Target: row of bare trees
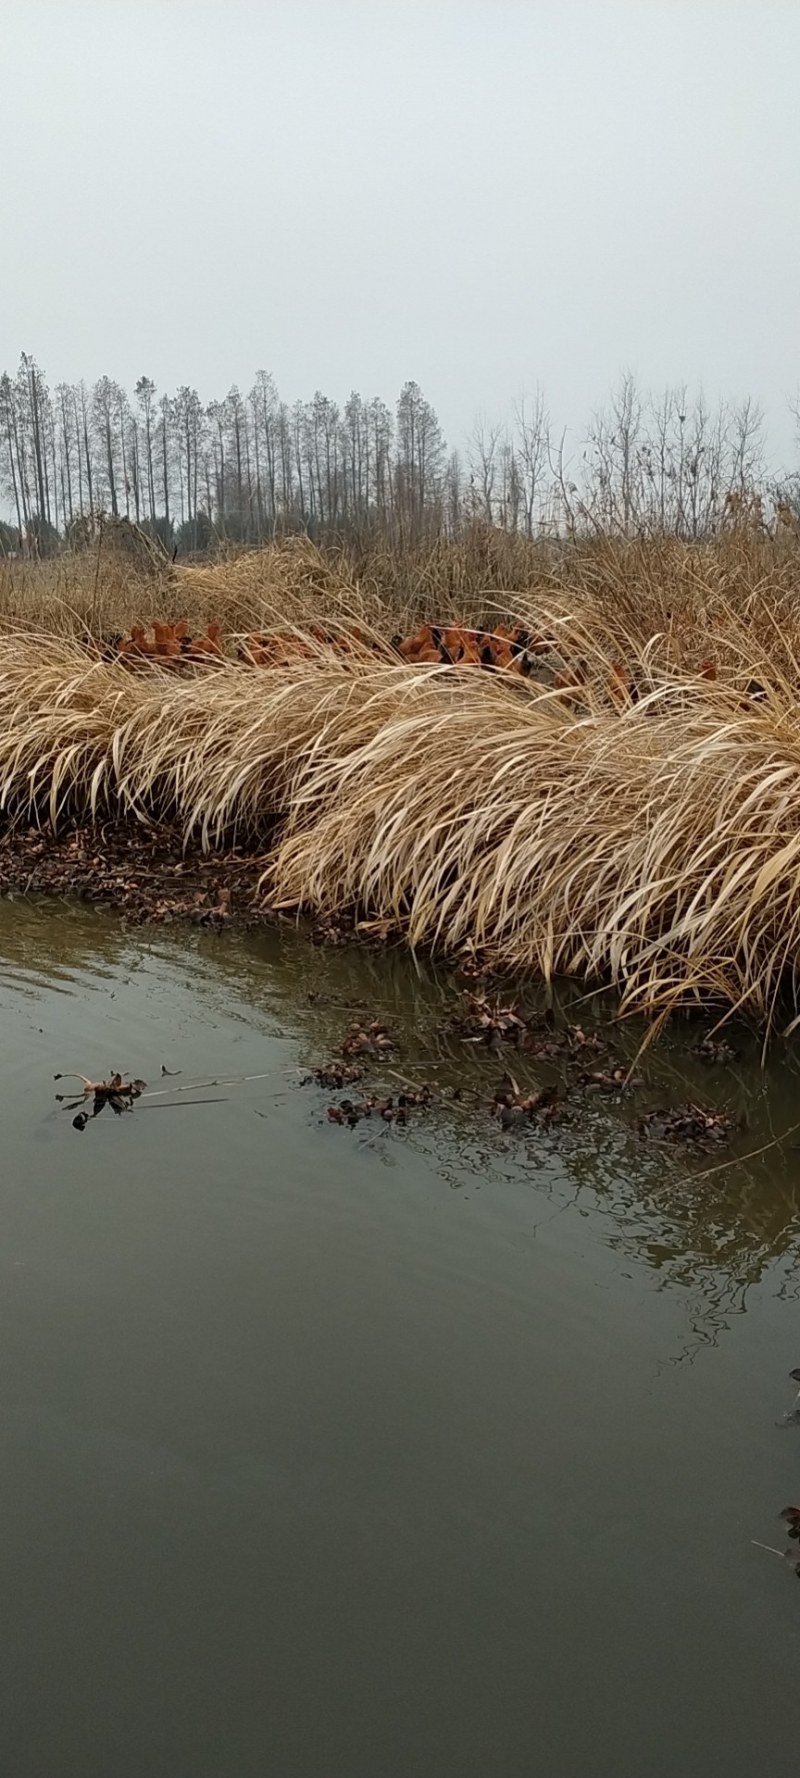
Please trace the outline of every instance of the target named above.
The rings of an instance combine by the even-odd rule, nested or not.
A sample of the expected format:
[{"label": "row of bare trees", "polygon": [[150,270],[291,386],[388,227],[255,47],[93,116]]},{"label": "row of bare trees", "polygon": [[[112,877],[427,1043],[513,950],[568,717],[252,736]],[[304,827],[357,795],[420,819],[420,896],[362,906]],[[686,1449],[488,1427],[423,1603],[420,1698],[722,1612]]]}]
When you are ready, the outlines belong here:
[{"label": "row of bare trees", "polygon": [[[89,535],[99,515],[126,516],[186,551],[204,549],[221,540],[258,543],[282,530],[305,529],[317,535],[379,526],[400,543],[429,535],[453,535],[475,518],[529,537],[545,532],[668,532],[691,538],[706,536],[743,517],[761,523],[767,496],[763,415],[751,401],[715,408],[677,388],[657,400],[641,395],[630,375],[623,377],[608,407],[594,416],[579,449],[567,453],[564,437],[555,434],[542,392],[517,403],[511,427],[477,423],[463,453],[448,452],[436,413],[415,382],[404,384],[393,413],[381,399],[352,393],[343,407],[319,392],[308,402],[285,403],[268,373],[259,371],[247,395],[234,386],[224,399],[205,405],[192,387],[161,394],[150,377],[140,377],[132,395],[105,375],[93,385],[59,383],[52,391],[34,357],[22,354],[16,375],[0,375],[0,491],[10,523],[3,528],[6,547],[19,539],[44,551]],[[794,505],[790,480],[778,496],[787,512]]]},{"label": "row of bare trees", "polygon": [[216,538],[259,542],[281,529],[338,530],[374,522],[412,537],[445,524],[445,502],[461,472],[447,461],[441,428],[433,408],[413,381],[403,387],[394,413],[377,397],[366,401],[355,391],[342,408],[321,393],[290,406],[280,398],[271,375],[260,371],[246,396],[235,385],[223,400],[204,405],[193,388],[160,394],[151,378],[140,377],[132,399],[119,384],[104,376],[94,386],[59,384],[51,391],[36,360],[23,353],[16,376],[0,375],[0,489],[20,536],[37,538],[41,548],[83,533],[100,514],[123,515],[189,548],[203,548]]},{"label": "row of bare trees", "polygon": [[750,398],[736,404],[721,402],[711,409],[702,396],[692,397],[684,385],[656,397],[641,395],[632,376],[624,375],[606,407],[592,417],[580,446],[567,457],[564,434],[555,436],[542,394],[516,407],[514,430],[477,423],[469,442],[469,507],[488,520],[530,535],[542,529],[571,534],[672,535],[698,540],[734,524],[766,524],[770,516],[792,523],[800,512],[800,484],[789,474],[778,483],[767,475],[764,414]]}]

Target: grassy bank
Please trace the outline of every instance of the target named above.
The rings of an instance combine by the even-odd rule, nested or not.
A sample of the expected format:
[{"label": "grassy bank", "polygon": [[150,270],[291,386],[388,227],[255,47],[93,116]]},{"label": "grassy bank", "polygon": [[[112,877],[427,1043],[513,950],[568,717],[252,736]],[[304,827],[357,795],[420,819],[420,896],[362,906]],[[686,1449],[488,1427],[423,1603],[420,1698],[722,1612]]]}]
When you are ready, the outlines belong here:
[{"label": "grassy bank", "polygon": [[[627,1007],[661,1013],[696,997],[743,1009],[770,1025],[793,1016],[800,956],[800,777],[798,552],[762,537],[732,536],[713,546],[593,544],[584,547],[522,546],[513,590],[484,558],[469,568],[461,547],[450,561],[394,563],[390,572],[295,542],[229,563],[183,568],[66,560],[27,567],[0,588],[0,797],[7,816],[61,825],[91,817],[170,822],[191,846],[252,848],[263,855],[261,894],[273,905],[332,914],[355,909],[364,920],[451,955],[476,950],[513,970],[615,982]],[[577,684],[557,690],[473,667],[409,665],[392,652],[391,637],[424,616],[488,623],[508,619],[556,639],[560,658],[578,665]],[[176,674],[92,659],[79,638],[84,627],[103,635],[152,616],[221,621],[229,659]],[[272,628],[302,639],[305,656],[281,668],[250,668],[235,660],[236,636]],[[366,639],[346,653],[314,636],[322,618],[334,629],[358,623]],[[614,692],[620,664],[628,690]]]}]

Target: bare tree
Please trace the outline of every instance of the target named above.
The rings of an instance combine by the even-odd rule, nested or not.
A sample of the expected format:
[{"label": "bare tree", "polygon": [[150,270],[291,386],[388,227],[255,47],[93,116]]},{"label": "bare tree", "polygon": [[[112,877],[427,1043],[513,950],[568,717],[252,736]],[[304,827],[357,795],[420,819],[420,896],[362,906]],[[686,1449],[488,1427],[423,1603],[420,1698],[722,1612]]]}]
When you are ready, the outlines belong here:
[{"label": "bare tree", "polygon": [[519,457],[513,443],[508,437],[504,437],[500,448],[499,459],[500,490],[497,515],[499,522],[504,529],[514,534],[519,530],[523,499],[523,484]]},{"label": "bare tree", "polygon": [[381,398],[375,397],[368,404],[368,428],[370,463],[370,486],[369,503],[380,523],[385,527],[389,524],[393,508],[393,424],[391,412]]},{"label": "bare tree", "polygon": [[20,539],[23,535],[29,518],[23,479],[15,387],[8,373],[0,375],[0,427],[4,452],[4,487],[12,492]]},{"label": "bare tree", "polygon": [[462,470],[461,460],[458,451],[453,451],[448,457],[445,473],[445,521],[448,534],[451,538],[457,538],[461,528],[463,505]]},{"label": "bare tree", "polygon": [[93,518],[95,511],[95,479],[90,423],[90,402],[85,383],[82,379],[79,384],[73,387],[73,402],[78,440],[79,488],[79,500],[81,512],[85,512],[83,478],[85,472],[88,513]]},{"label": "bare tree", "polygon": [[435,412],[414,381],[404,384],[397,405],[397,437],[395,475],[400,521],[410,539],[418,536],[430,525],[436,526],[440,518],[444,445],[441,429]]},{"label": "bare tree", "polygon": [[730,470],[731,492],[736,491],[743,497],[752,493],[764,480],[764,411],[749,396],[730,410],[730,429],[731,453]]},{"label": "bare tree", "polygon": [[76,515],[73,486],[77,487],[77,475],[79,459],[79,444],[72,390],[68,384],[60,383],[56,388],[55,394],[56,406],[59,471],[62,499],[62,508],[67,526],[71,525]]},{"label": "bare tree", "polygon": [[360,526],[367,513],[369,496],[370,440],[368,410],[359,393],[352,391],[345,405],[341,427],[342,501],[343,511],[353,525]]},{"label": "bare tree", "polygon": [[476,512],[489,524],[493,523],[495,515],[495,489],[498,471],[498,457],[503,435],[500,425],[489,425],[484,416],[478,416],[468,440],[468,462]]},{"label": "bare tree", "polygon": [[122,472],[119,450],[119,430],[120,392],[117,385],[106,376],[102,376],[94,387],[92,398],[92,412],[95,434],[100,454],[101,473],[112,516],[117,517],[119,513],[118,489]]},{"label": "bare tree", "polygon": [[39,520],[51,524],[50,492],[47,459],[47,422],[50,404],[49,394],[42,372],[32,356],[22,352],[18,379],[21,399],[20,404],[27,417],[27,427],[31,449],[36,492],[36,502]]},{"label": "bare tree", "polygon": [[184,385],[178,391],[173,404],[173,417],[176,464],[178,478],[181,521],[196,529],[198,509],[198,491],[200,471],[200,455],[204,418],[203,409],[197,391]]},{"label": "bare tree", "polygon": [[608,409],[598,410],[589,424],[585,457],[588,466],[580,509],[588,522],[602,529],[617,530],[628,536],[638,529],[641,512],[641,478],[643,470],[640,448],[642,417],[641,401],[633,377],[625,372],[612,396]]},{"label": "bare tree", "polygon": [[154,460],[155,403],[156,385],[148,376],[141,376],[136,383],[135,392],[143,435],[144,447],[144,472],[146,487],[148,514],[152,524],[156,520],[156,490]]},{"label": "bare tree", "polygon": [[531,539],[536,529],[536,516],[546,469],[549,461],[550,439],[550,418],[542,390],[538,387],[532,397],[522,396],[515,407],[516,432],[516,461],[519,480],[519,500],[524,519],[525,534]]},{"label": "bare tree", "polygon": [[172,477],[172,435],[174,424],[174,402],[164,394],[159,401],[158,438],[159,462],[163,501],[163,516],[165,529],[169,532],[171,528],[170,499],[170,489]]},{"label": "bare tree", "polygon": [[259,538],[263,538],[275,525],[278,503],[278,475],[280,448],[279,431],[279,400],[273,377],[261,369],[257,374],[248,399],[251,407]]}]

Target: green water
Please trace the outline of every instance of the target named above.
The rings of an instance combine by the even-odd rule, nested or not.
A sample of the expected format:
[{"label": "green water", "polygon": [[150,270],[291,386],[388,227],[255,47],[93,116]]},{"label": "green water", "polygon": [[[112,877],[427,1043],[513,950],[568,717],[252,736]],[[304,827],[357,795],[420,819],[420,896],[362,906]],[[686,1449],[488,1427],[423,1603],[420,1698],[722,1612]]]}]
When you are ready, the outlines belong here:
[{"label": "green water", "polygon": [[[741,1156],[800,1119],[796,1065],[788,1053],[760,1075],[755,1041],[731,1070],[708,1070],[691,1055],[695,1028],[676,1033],[646,1066],[649,1086],[629,1108],[594,1102],[554,1137],[503,1136],[480,1102],[499,1064],[436,1034],[454,990],[401,957],[318,951],[293,932],[256,938],[141,935],[91,911],[0,903],[0,1426],[0,1771],[9,1778],[564,1778],[747,1778],[795,1773],[800,1587],[789,1568],[750,1540],[784,1547],[777,1512],[800,1495],[800,1428],[775,1426],[794,1395],[786,1373],[800,1361],[800,1138],[695,1184],[691,1173],[717,1161],[654,1152],[636,1133],[643,1106],[696,1096],[731,1107],[747,1121],[733,1148]],[[329,1056],[360,1001],[385,1016],[400,1038],[396,1070],[465,1086],[464,1098],[399,1130],[327,1123],[328,1093],[302,1083],[305,1069]],[[161,1064],[188,1077],[268,1077],[209,1092],[206,1107],[142,1100],[131,1117],[101,1116],[80,1136],[54,1104],[54,1072],[121,1067],[161,1088]]]}]

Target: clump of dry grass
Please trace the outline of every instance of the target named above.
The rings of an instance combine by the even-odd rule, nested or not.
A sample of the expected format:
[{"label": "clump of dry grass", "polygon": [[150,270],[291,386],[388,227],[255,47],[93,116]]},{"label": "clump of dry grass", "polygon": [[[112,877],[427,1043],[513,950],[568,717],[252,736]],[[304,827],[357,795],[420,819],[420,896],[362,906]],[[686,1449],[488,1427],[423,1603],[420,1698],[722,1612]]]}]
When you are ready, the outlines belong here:
[{"label": "clump of dry grass", "polygon": [[295,775],[290,817],[268,870],[268,884],[280,901],[332,911],[353,906],[401,926],[411,943],[455,952],[474,946],[512,969],[614,981],[627,1008],[663,1012],[699,996],[745,1009],[772,1023],[784,987],[796,1002],[800,941],[800,727],[791,712],[770,707],[740,712],[725,690],[702,683],[665,686],[619,716],[601,710],[577,720],[550,695],[512,702],[505,689],[489,681],[477,699],[457,690],[447,706],[402,697],[393,718],[341,758],[319,748]]},{"label": "clump of dry grass", "polygon": [[[766,698],[756,703],[741,693],[746,619],[731,617],[729,665],[715,682],[671,659],[668,632],[640,647],[641,698],[618,709],[603,692],[611,647],[553,595],[546,607],[532,600],[569,647],[589,646],[587,684],[565,697],[472,668],[420,667],[319,645],[311,658],[272,672],[229,664],[175,678],[157,669],[133,676],[120,665],[90,662],[75,640],[9,632],[0,643],[0,807],[13,814],[58,822],[107,812],[175,823],[188,839],[209,847],[236,840],[265,852],[264,891],[276,905],[358,914],[401,930],[411,943],[453,955],[477,949],[511,969],[616,983],[626,1008],[662,1013],[699,996],[742,1008],[774,1025],[780,1006],[797,1004],[800,955],[800,723],[793,680],[773,662]],[[794,659],[791,638],[777,653]]]}]

